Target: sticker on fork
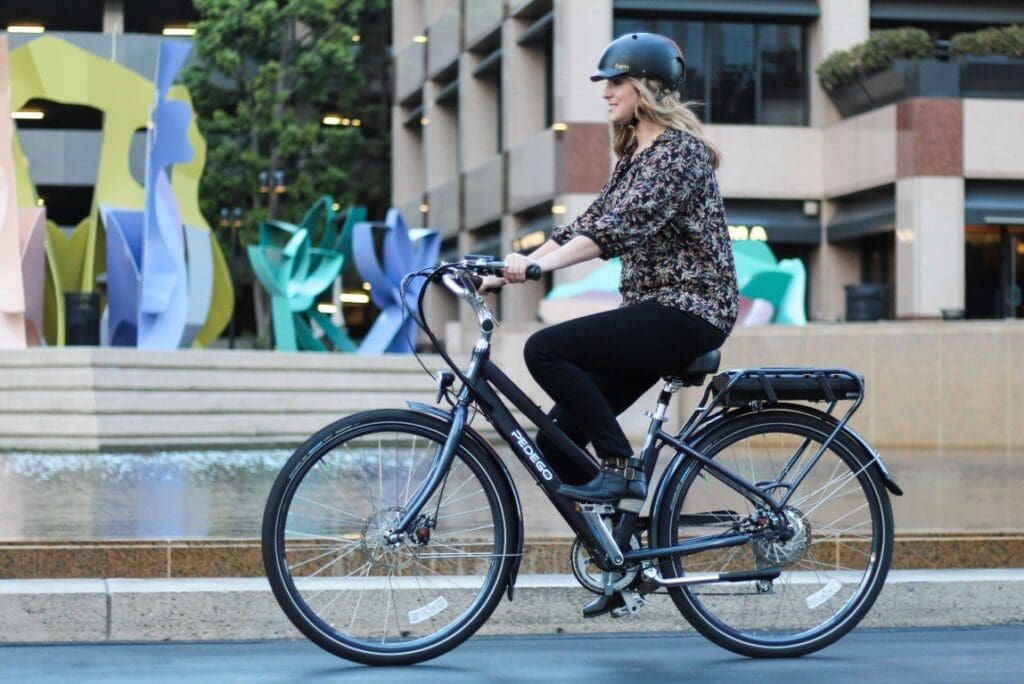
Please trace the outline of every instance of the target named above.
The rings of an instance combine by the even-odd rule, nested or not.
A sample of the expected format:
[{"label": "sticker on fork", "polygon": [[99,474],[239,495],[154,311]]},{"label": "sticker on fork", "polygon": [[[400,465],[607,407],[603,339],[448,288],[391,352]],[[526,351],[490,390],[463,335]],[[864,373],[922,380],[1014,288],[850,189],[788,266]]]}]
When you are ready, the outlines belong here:
[{"label": "sticker on fork", "polygon": [[838,581],[834,579],[830,579],[828,583],[818,591],[808,596],[804,600],[805,604],[809,610],[814,610],[823,604],[841,590],[842,584]]},{"label": "sticker on fork", "polygon": [[448,603],[443,596],[439,596],[438,598],[431,602],[420,608],[409,611],[408,616],[410,624],[417,624],[433,617],[441,612],[448,607]]}]

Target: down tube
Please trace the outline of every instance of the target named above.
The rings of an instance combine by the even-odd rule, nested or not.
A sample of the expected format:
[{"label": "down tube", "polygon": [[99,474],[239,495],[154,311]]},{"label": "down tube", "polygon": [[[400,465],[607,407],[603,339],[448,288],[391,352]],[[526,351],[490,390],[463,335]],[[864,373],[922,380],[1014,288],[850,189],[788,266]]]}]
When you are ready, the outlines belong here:
[{"label": "down tube", "polygon": [[501,401],[495,391],[481,379],[473,389],[478,399],[488,405],[491,419],[496,429],[510,446],[517,457],[538,483],[556,508],[572,529],[594,548],[601,548],[600,544],[590,532],[586,523],[576,508],[575,502],[555,493],[562,482],[557,475],[543,459],[537,447]]}]

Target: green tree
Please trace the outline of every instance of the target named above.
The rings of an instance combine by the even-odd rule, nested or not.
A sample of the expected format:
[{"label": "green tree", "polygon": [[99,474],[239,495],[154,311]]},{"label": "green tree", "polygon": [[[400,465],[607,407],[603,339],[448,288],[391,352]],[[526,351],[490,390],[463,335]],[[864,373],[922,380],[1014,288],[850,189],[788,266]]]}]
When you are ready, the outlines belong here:
[{"label": "green tree", "polygon": [[[390,4],[388,0],[192,0],[199,16],[194,42],[198,62],[184,74],[208,148],[207,166],[200,184],[200,205],[211,225],[219,226],[221,209],[241,207],[244,223],[239,235],[242,245],[254,242],[259,222],[270,217],[296,222],[317,197],[330,193],[342,206],[356,201],[371,206],[371,216],[381,216],[389,201],[389,149],[390,81],[387,58],[390,35]],[[235,282],[252,280],[241,257],[234,266]],[[325,114],[349,120],[349,125],[332,126],[323,124]]]}]

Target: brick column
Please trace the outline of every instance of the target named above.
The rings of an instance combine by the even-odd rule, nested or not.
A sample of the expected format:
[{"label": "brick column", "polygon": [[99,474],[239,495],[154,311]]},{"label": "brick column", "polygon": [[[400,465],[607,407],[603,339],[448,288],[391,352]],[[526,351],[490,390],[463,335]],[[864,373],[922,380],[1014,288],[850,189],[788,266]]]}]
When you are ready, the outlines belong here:
[{"label": "brick column", "polygon": [[963,104],[962,100],[916,98],[899,103],[897,111],[896,251],[896,316],[902,318],[939,317],[943,309],[963,309],[964,303],[965,264],[964,259]]}]

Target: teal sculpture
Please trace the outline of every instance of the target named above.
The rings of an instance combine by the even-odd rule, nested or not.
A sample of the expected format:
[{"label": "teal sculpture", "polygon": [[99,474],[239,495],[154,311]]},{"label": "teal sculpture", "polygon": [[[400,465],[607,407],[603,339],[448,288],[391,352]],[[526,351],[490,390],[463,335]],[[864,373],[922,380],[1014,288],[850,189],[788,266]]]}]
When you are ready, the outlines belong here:
[{"label": "teal sculpture", "polygon": [[[342,228],[338,229],[339,217],[332,197],[324,196],[314,203],[298,226],[282,221],[264,221],[259,227],[259,244],[248,246],[247,251],[254,272],[260,283],[271,296],[271,314],[276,349],[283,351],[328,351],[326,347],[314,333],[310,322],[315,322],[336,351],[354,352],[357,348],[343,326],[336,326],[330,318],[316,309],[318,297],[335,282],[343,267],[351,242],[350,233],[354,225],[366,220],[366,207],[357,205],[349,207],[345,213]],[[313,241],[319,237],[316,247]]]},{"label": "teal sculpture", "polygon": [[806,293],[806,273],[803,263],[798,259],[777,259],[766,242],[754,240],[739,240],[732,243],[741,298],[738,324],[747,326],[771,323],[783,325],[806,325],[805,299]]}]

